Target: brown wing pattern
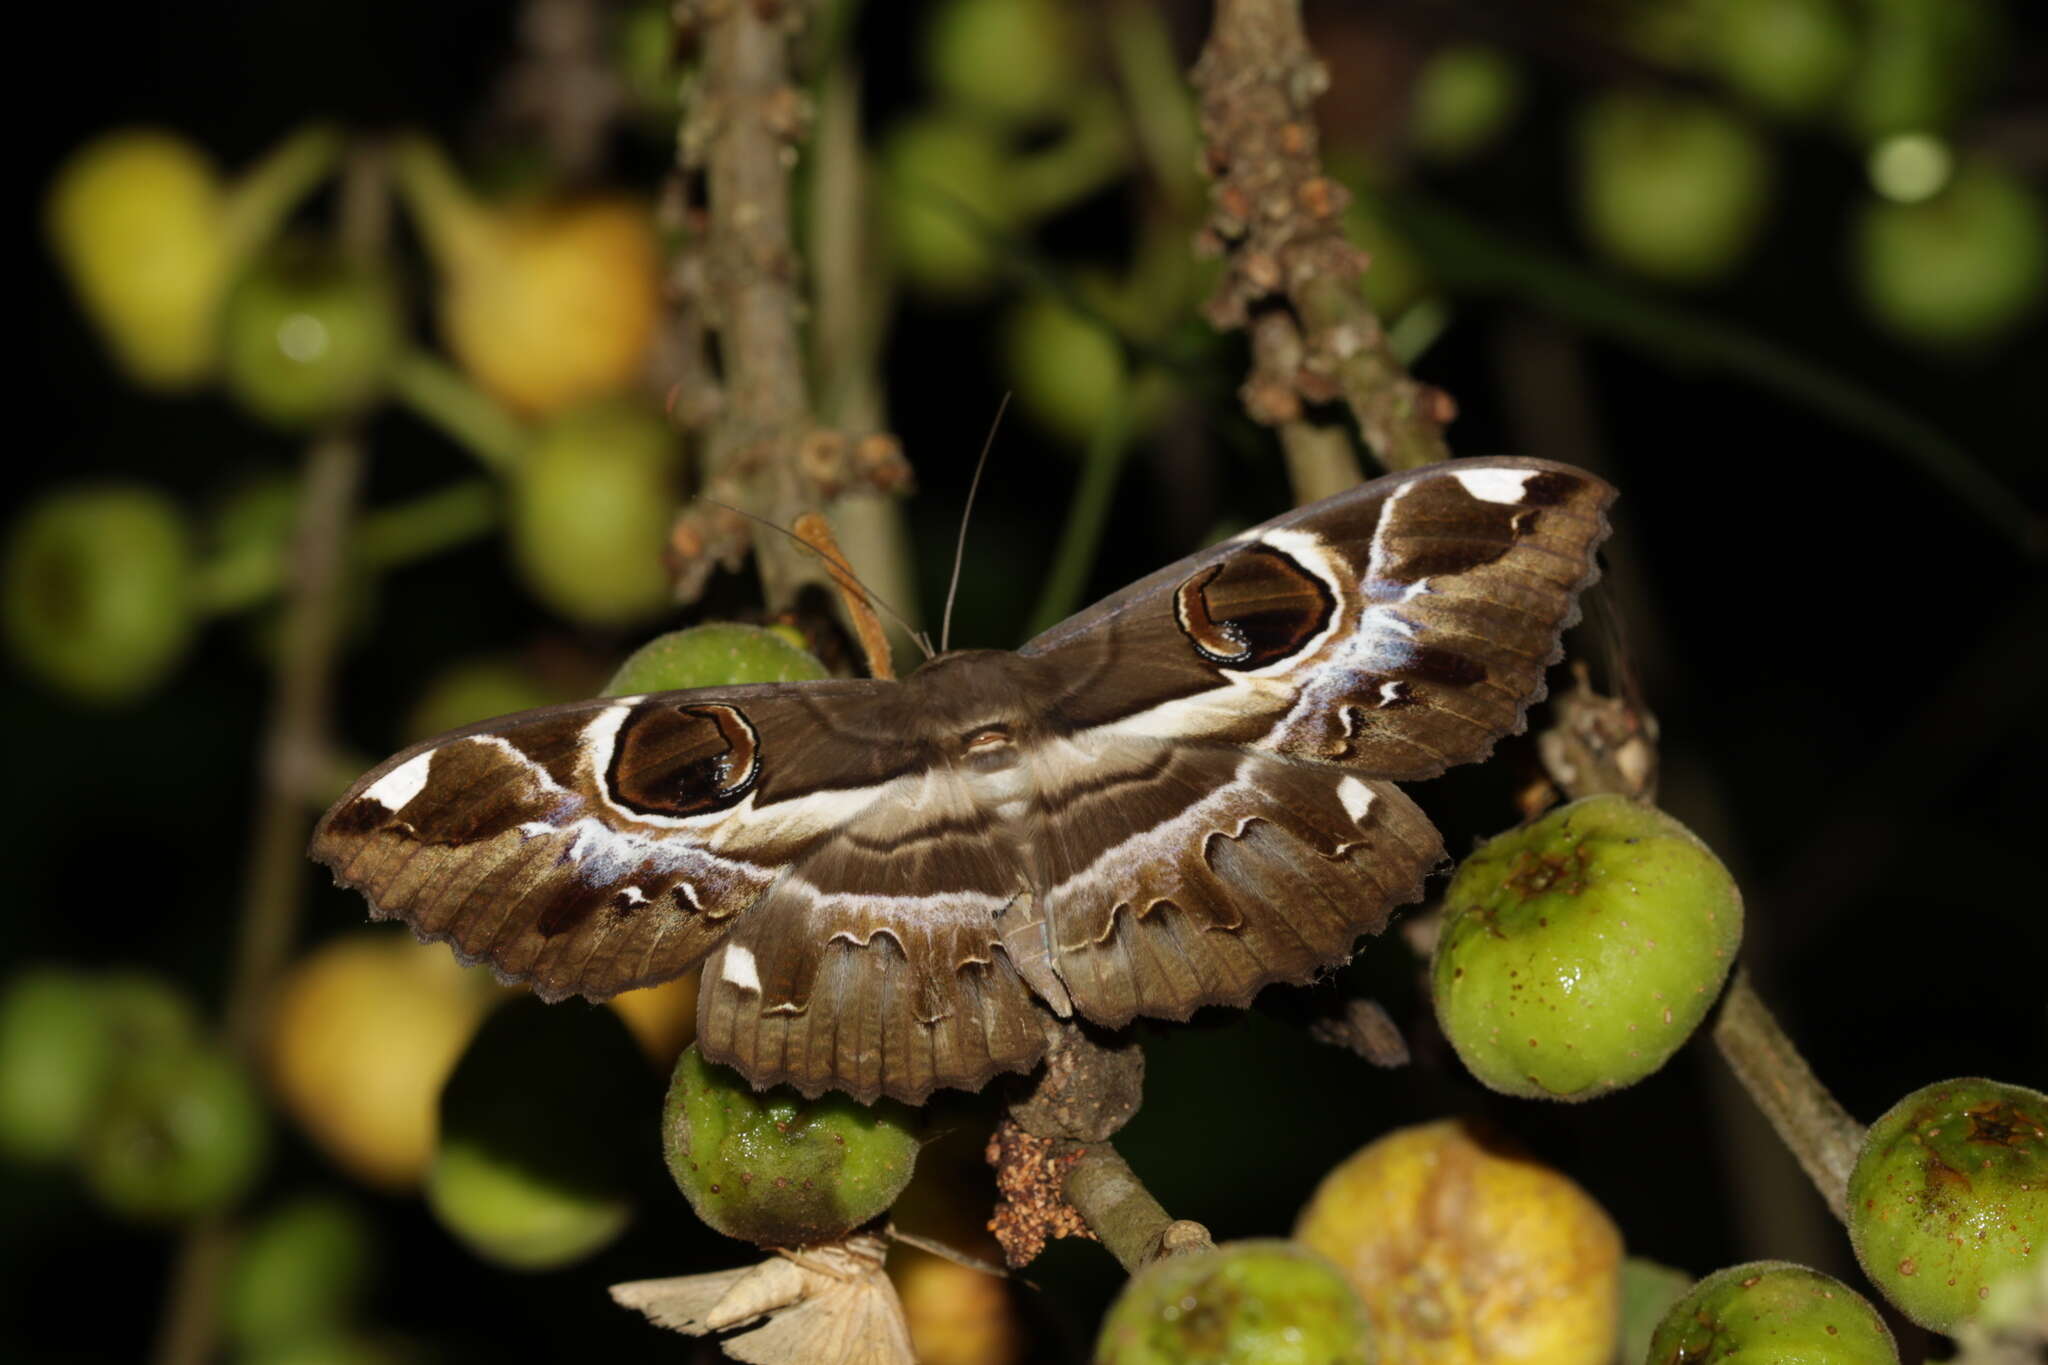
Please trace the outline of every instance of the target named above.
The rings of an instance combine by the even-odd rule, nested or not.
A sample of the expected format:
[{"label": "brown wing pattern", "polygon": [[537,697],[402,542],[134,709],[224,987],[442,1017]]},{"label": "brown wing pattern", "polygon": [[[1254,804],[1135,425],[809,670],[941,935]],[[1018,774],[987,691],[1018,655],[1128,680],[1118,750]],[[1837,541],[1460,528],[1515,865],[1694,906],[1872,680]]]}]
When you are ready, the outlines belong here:
[{"label": "brown wing pattern", "polygon": [[707,1056],[740,1068],[754,1082],[911,1099],[1034,1065],[1046,1047],[1047,1010],[1118,1026],[1140,1015],[1182,1018],[1204,1004],[1244,1005],[1268,982],[1308,980],[1415,898],[1443,850],[1429,822],[1393,784],[1477,758],[1521,725],[1592,571],[1612,489],[1583,472],[1530,460],[1462,461],[1376,482],[1272,522],[1151,576],[1014,653],[945,655],[901,684],[847,681],[730,688],[595,701],[504,718],[406,750],[365,776],[319,824],[312,851],[374,907],[543,994],[601,997],[705,965],[698,1031]]},{"label": "brown wing pattern", "polygon": [[1398,780],[1418,780],[1484,757],[1501,736],[1519,731],[1527,707],[1542,696],[1544,669],[1559,657],[1561,632],[1577,619],[1576,595],[1592,581],[1613,489],[1585,472],[1537,460],[1462,460],[1378,481],[1276,520],[1153,575],[1024,646],[1023,654],[1048,661],[1063,687],[1054,705],[1070,725],[1162,739],[1246,744]]}]

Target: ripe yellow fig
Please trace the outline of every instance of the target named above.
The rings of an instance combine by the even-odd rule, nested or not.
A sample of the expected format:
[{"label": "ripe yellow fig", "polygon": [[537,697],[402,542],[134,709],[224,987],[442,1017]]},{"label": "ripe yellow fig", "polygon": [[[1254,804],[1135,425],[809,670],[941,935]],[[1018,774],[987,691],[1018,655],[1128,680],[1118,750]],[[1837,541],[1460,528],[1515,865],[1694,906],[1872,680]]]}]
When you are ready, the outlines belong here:
[{"label": "ripe yellow fig", "polygon": [[902,1303],[915,1354],[921,1365],[1013,1365],[1025,1357],[1026,1343],[1021,1322],[1004,1281],[995,1275],[901,1244],[891,1249],[887,1268]]},{"label": "ripe yellow fig", "polygon": [[402,143],[396,158],[397,173],[441,275],[438,313],[444,340],[458,361],[486,389],[519,411],[540,416],[629,388],[641,375],[659,316],[662,261],[648,206],[621,196],[490,205],[473,196],[438,149],[423,140]]},{"label": "ripe yellow fig", "polygon": [[1467,1122],[1452,1119],[1398,1130],[1361,1149],[1327,1174],[1296,1222],[1295,1238],[1339,1266],[1363,1300],[1385,1365],[1610,1365],[1619,1333],[1621,1237],[1606,1213],[1575,1183]]},{"label": "ripe yellow fig", "polygon": [[174,133],[139,127],[112,132],[73,153],[52,183],[46,205],[47,234],[85,309],[130,380],[158,391],[187,389],[203,381],[211,371],[217,350],[216,317],[229,272],[229,244],[222,230],[227,195],[216,168],[202,150]]},{"label": "ripe yellow fig", "polygon": [[278,990],[267,1032],[269,1077],[283,1105],[315,1143],[352,1175],[374,1186],[400,1191],[417,1186],[434,1152],[440,1091],[492,997],[486,979],[457,965],[447,951],[392,932],[362,932],[334,940],[299,961]]}]

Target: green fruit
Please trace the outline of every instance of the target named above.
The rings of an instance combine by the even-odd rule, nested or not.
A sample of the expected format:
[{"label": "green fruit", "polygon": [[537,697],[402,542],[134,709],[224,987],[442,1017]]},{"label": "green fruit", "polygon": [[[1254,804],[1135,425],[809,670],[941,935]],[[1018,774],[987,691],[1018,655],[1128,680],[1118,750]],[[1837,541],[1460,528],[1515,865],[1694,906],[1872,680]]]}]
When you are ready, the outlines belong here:
[{"label": "green fruit", "polygon": [[1941,192],[1914,204],[1871,200],[1861,209],[1852,241],[1852,264],[1865,307],[1880,323],[1902,339],[1935,348],[1982,348],[2009,336],[2039,310],[2048,288],[2048,211],[2037,192],[2020,177],[1993,163],[1979,161],[1965,164]]},{"label": "green fruit", "polygon": [[593,625],[620,626],[658,614],[669,601],[669,580],[664,558],[677,499],[674,486],[677,452],[674,434],[660,413],[624,401],[604,401],[575,409],[548,423],[515,467],[511,481],[510,536],[515,560],[530,587],[542,601],[570,618]]},{"label": "green fruit", "polygon": [[1732,965],[1743,927],[1741,897],[1729,873],[1707,847],[1669,815],[1619,796],[1595,796],[1558,808],[1536,822],[1490,841],[1463,862],[1446,893],[1446,919],[1431,968],[1437,1017],[1468,1069],[1491,1089],[1530,1098],[1587,1099],[1632,1084],[1659,1069],[1702,1020]]},{"label": "green fruit", "polygon": [[1714,0],[1706,14],[1706,56],[1728,84],[1761,107],[1786,117],[1816,114],[1835,100],[1858,60],[1858,38],[1844,0]]},{"label": "green fruit", "polygon": [[1865,23],[1861,56],[1844,97],[1844,114],[1852,131],[1867,141],[1898,133],[1945,130],[1976,100],[1999,49],[1999,15],[1986,0],[1862,0]]},{"label": "green fruit", "polygon": [[653,692],[740,684],[816,680],[828,675],[824,664],[774,630],[736,623],[711,623],[663,634],[643,645],[626,659],[603,690],[607,696],[627,696]]},{"label": "green fruit", "polygon": [[652,1081],[640,1053],[615,1013],[580,1003],[549,1007],[529,997],[501,1007],[481,1028],[442,1092],[438,1146],[425,1184],[428,1203],[442,1224],[480,1256],[513,1269],[536,1270],[557,1267],[589,1255],[614,1239],[631,1217],[630,1180],[643,1155],[633,1137],[652,1107]]},{"label": "green fruit", "polygon": [[166,497],[140,485],[69,489],[44,498],[13,528],[6,550],[4,608],[8,643],[25,667],[59,689],[88,702],[111,704],[132,700],[156,686],[182,656],[196,623],[193,553],[183,518]]},{"label": "green fruit", "polygon": [[1887,1365],[1898,1365],[1897,1349],[1888,1329],[1870,1303],[1837,1280],[1807,1268],[1783,1262],[1761,1261],[1728,1268],[1707,1276],[1671,1308],[1653,1336],[1645,1365]]},{"label": "green fruit", "polygon": [[1904,1315],[1921,1325],[1943,1333],[1979,1311],[1997,1280],[2035,1264],[2048,1250],[2048,1094],[1977,1077],[1935,1083],[1909,1094],[1869,1128],[1848,1185],[1848,1231],[1864,1273]]},{"label": "green fruit", "polygon": [[368,1285],[375,1249],[367,1222],[354,1204],[332,1196],[304,1196],[269,1212],[243,1233],[224,1284],[222,1315],[228,1337],[245,1349],[275,1348],[340,1330],[355,1316]]},{"label": "green fruit", "polygon": [[1695,1276],[1633,1255],[1624,1261],[1621,1272],[1621,1343],[1619,1361],[1631,1365],[1646,1360],[1653,1334],[1671,1308],[1692,1286]]},{"label": "green fruit", "polygon": [[15,1161],[43,1163],[65,1159],[77,1149],[112,1080],[117,1060],[116,1040],[94,982],[82,974],[55,968],[32,968],[11,980],[0,998],[0,1153]]},{"label": "green fruit", "polygon": [[51,243],[86,311],[131,381],[156,390],[192,388],[210,373],[216,359],[218,307],[229,269],[226,190],[204,152],[175,134],[152,129],[126,129],[107,134],[73,153],[52,182],[44,210]]},{"label": "green fruit", "polygon": [[1462,162],[1484,151],[1506,131],[1521,108],[1525,92],[1521,70],[1511,55],[1498,48],[1481,44],[1459,44],[1442,49],[1430,57],[1417,76],[1412,95],[1409,132],[1411,141],[1421,153],[1443,163]]},{"label": "green fruit", "polygon": [[1005,323],[1004,351],[1020,407],[1056,434],[1076,443],[1085,443],[1103,424],[1131,377],[1121,343],[1099,322],[1086,317],[1056,298],[1037,293],[1015,304]]},{"label": "green fruit", "polygon": [[670,1173],[701,1220],[724,1234],[766,1246],[800,1246],[838,1237],[887,1210],[910,1181],[918,1148],[916,1111],[889,1100],[865,1107],[838,1093],[806,1101],[785,1087],[756,1093],[736,1071],[707,1064],[693,1044],[678,1059],[663,1112],[663,1140]]},{"label": "green fruit", "polygon": [[1010,183],[1007,149],[992,131],[969,118],[926,114],[899,123],[882,148],[883,197],[894,258],[910,286],[942,298],[965,299],[984,293],[995,277],[1001,235],[1014,228],[1017,212]]},{"label": "green fruit", "polygon": [[1673,284],[1698,285],[1717,279],[1732,269],[1755,241],[1770,201],[1771,163],[1769,148],[1748,125],[1713,103],[1690,97],[1618,92],[1601,95],[1585,111],[1577,128],[1580,218],[1596,248],[1627,268]]},{"label": "green fruit", "polygon": [[927,79],[947,102],[989,118],[1022,124],[1056,119],[1071,103],[1080,75],[1075,58],[1084,46],[1073,11],[1060,0],[946,0],[928,19],[923,42],[923,67]]},{"label": "green fruit", "polygon": [[261,1170],[268,1143],[266,1116],[256,1088],[247,1071],[225,1053],[208,1045],[155,1045],[138,1048],[122,1058],[114,1088],[93,1123],[84,1148],[84,1174],[89,1187],[106,1206],[125,1217],[147,1221],[173,1221],[224,1208],[240,1197]]},{"label": "green fruit", "polygon": [[1342,1275],[1324,1258],[1292,1241],[1269,1239],[1226,1243],[1210,1251],[1166,1258],[1146,1267],[1128,1283],[1108,1313],[1096,1346],[1095,1365],[1369,1365],[1377,1358],[1364,1308]]},{"label": "green fruit", "polygon": [[407,735],[415,740],[429,738],[480,721],[573,699],[560,689],[549,686],[513,660],[487,657],[469,660],[447,667],[434,677],[409,711],[405,728]]},{"label": "green fruit", "polygon": [[230,290],[223,314],[223,375],[229,391],[253,416],[285,428],[301,428],[330,422],[360,411],[380,397],[403,335],[402,308],[394,282],[383,268],[313,242],[293,239],[271,248]]}]

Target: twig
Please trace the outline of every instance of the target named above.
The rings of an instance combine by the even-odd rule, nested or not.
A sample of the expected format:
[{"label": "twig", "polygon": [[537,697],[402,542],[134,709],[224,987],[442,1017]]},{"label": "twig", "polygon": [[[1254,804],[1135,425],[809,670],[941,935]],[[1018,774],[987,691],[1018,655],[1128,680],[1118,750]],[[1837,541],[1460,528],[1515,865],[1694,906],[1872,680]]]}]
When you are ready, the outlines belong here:
[{"label": "twig", "polygon": [[399,356],[390,375],[393,396],[405,407],[462,446],[486,468],[501,474],[509,472],[528,442],[528,431],[511,412],[444,360],[422,348],[411,347]]},{"label": "twig", "polygon": [[1456,411],[1448,396],[1411,378],[1392,352],[1385,330],[1358,288],[1364,255],[1345,240],[1340,224],[1347,192],[1322,172],[1310,105],[1326,86],[1328,77],[1305,43],[1298,0],[1218,0],[1211,33],[1192,75],[1201,97],[1207,165],[1214,179],[1209,220],[1197,242],[1199,250],[1225,257],[1225,269],[1206,311],[1219,329],[1253,326],[1254,369],[1241,394],[1254,420],[1276,426],[1300,420],[1304,404],[1343,398],[1368,444],[1386,468],[1410,468],[1448,457],[1442,429]]},{"label": "twig", "polygon": [[[301,477],[293,560],[284,618],[284,642],[262,744],[259,786],[233,972],[223,1015],[222,1036],[229,1049],[252,1062],[261,1040],[261,1020],[271,985],[289,950],[298,907],[304,848],[313,820],[305,794],[323,779],[331,678],[341,636],[347,535],[364,471],[365,452],[353,431],[335,430],[315,439],[307,451]],[[234,1239],[227,1213],[204,1216],[187,1230],[178,1247],[153,1358],[159,1365],[199,1365],[213,1356],[218,1330],[217,1306]],[[384,233],[382,167],[374,152],[356,155],[345,178],[342,216],[349,251],[362,251]]]},{"label": "twig", "polygon": [[[704,55],[701,83],[685,112],[678,157],[686,179],[702,171],[707,192],[706,283],[724,380],[724,402],[704,451],[708,487],[759,517],[786,527],[812,505],[797,463],[799,447],[811,424],[799,324],[801,302],[794,282],[798,264],[792,242],[789,154],[808,124],[807,102],[790,79],[788,27],[802,9],[741,3],[680,5],[684,19],[699,26]],[[766,603],[774,610],[790,605],[804,585],[822,581],[822,566],[786,541],[756,538],[754,548]]]},{"label": "twig", "polygon": [[1839,1219],[1847,1217],[1847,1182],[1861,1146],[1864,1129],[1843,1109],[1813,1073],[1752,987],[1746,969],[1737,969],[1713,1029],[1713,1040],[1733,1071]]}]

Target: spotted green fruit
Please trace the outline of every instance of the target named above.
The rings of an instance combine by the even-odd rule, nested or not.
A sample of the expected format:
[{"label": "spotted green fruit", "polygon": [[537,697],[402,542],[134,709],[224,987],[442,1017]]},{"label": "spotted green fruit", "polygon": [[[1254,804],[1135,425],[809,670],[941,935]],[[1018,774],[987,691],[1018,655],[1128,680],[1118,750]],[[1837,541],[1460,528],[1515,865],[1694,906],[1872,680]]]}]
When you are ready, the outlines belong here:
[{"label": "spotted green fruit", "polygon": [[547,605],[577,621],[600,626],[621,626],[657,614],[668,601],[669,584],[664,556],[675,507],[676,447],[672,430],[660,413],[626,401],[605,401],[571,410],[548,424],[514,468],[511,484],[511,542],[515,560],[532,591]]},{"label": "spotted green fruit", "polygon": [[2048,1094],[1980,1078],[1962,1078],[1929,1085],[1905,1097],[1870,1127],[1850,1178],[1848,1231],[1864,1273],[1904,1315],[1921,1325],[1944,1333],[1979,1310],[2000,1278],[2039,1263],[2048,1253]]},{"label": "spotted green fruit", "polygon": [[1340,1272],[1323,1257],[1290,1240],[1270,1239],[1227,1243],[1207,1252],[1172,1257],[1153,1263],[1129,1282],[1107,1315],[1096,1348],[1095,1365],[1371,1365],[1377,1358],[1364,1308]]},{"label": "spotted green fruit", "polygon": [[101,704],[127,703],[156,686],[182,656],[195,624],[194,555],[183,517],[165,496],[143,486],[115,485],[65,490],[43,499],[14,527],[6,547],[3,594],[5,630],[11,650],[24,666],[49,684],[81,700]]},{"label": "spotted green fruit", "polygon": [[678,1059],[663,1112],[663,1140],[670,1173],[700,1218],[721,1233],[765,1246],[796,1246],[838,1237],[890,1208],[910,1180],[918,1147],[916,1111],[889,1100],[865,1107],[838,1093],[807,1101],[785,1087],[756,1093],[737,1072],[707,1063],[694,1045]]},{"label": "spotted green fruit", "polygon": [[1770,199],[1772,174],[1769,147],[1752,128],[1714,102],[1692,97],[1618,91],[1600,96],[1585,110],[1578,127],[1579,213],[1592,245],[1624,268],[1675,285],[1703,285],[1731,271],[1757,239]]},{"label": "spotted green fruit", "polygon": [[223,1291],[222,1317],[228,1336],[245,1350],[281,1347],[317,1334],[339,1331],[354,1317],[363,1297],[375,1251],[367,1221],[354,1205],[335,1196],[302,1196],[266,1212],[249,1227],[236,1246]]},{"label": "spotted green fruit", "polygon": [[614,1013],[579,1002],[550,1007],[530,998],[506,1004],[485,1022],[449,1080],[442,1096],[439,1137],[425,1187],[429,1206],[445,1227],[480,1256],[513,1269],[538,1270],[562,1266],[590,1254],[614,1239],[631,1217],[630,1179],[640,1157],[633,1136],[652,1107],[652,1080],[636,1046]]},{"label": "spotted green fruit", "polygon": [[360,410],[379,397],[402,338],[402,310],[394,282],[382,268],[309,240],[287,240],[264,253],[229,291],[223,315],[223,376],[230,393],[257,418],[285,428],[302,428],[338,419]]},{"label": "spotted green fruit", "polygon": [[1743,927],[1740,894],[1725,868],[1706,846],[1669,815],[1619,796],[1596,796],[1558,808],[1536,822],[1488,842],[1461,865],[1446,895],[1447,915],[1432,967],[1436,1012],[1444,1030],[1472,1074],[1497,1091],[1532,1098],[1587,1099],[1634,1083],[1657,1070],[1699,1025],[1732,965]]},{"label": "spotted green fruit", "polygon": [[659,635],[628,657],[604,689],[607,695],[626,696],[649,692],[751,683],[815,680],[827,676],[822,662],[775,630],[737,623],[711,623]]},{"label": "spotted green fruit", "polygon": [[1888,1328],[1868,1301],[1834,1278],[1792,1263],[1764,1261],[1727,1268],[1706,1277],[1672,1307],[1652,1337],[1646,1365],[1897,1365],[1899,1357]]},{"label": "spotted green fruit", "polygon": [[107,1208],[139,1221],[171,1221],[221,1209],[239,1197],[259,1174],[268,1146],[267,1119],[253,1080],[239,1063],[217,1048],[193,1043],[187,1046],[159,1045],[124,1051],[117,1079],[85,1142],[83,1170],[88,1185]]}]

